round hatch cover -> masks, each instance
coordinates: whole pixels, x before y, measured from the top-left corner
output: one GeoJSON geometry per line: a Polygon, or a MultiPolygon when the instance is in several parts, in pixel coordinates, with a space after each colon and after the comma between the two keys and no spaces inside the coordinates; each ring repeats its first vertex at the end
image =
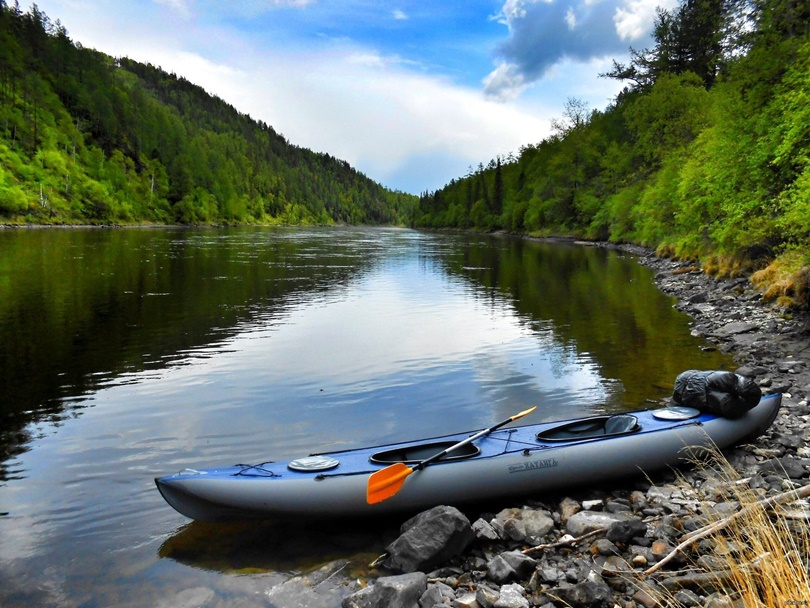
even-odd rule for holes
{"type": "Polygon", "coordinates": [[[336,459],[331,457],[318,455],[319,456],[310,456],[293,460],[288,464],[288,468],[297,471],[302,471],[307,472],[328,470],[337,467],[340,462],[336,459]]]}
{"type": "Polygon", "coordinates": [[[675,421],[682,420],[687,420],[696,417],[700,415],[700,411],[694,408],[682,406],[671,406],[653,411],[653,416],[658,419],[665,420],[671,420],[675,421]]]}

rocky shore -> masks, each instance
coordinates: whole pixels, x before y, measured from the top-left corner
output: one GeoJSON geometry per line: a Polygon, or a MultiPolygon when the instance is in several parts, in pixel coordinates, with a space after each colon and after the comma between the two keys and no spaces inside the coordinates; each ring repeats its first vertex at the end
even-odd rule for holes
{"type": "Polygon", "coordinates": [[[576,608],[648,608],[661,605],[664,596],[671,606],[716,608],[742,605],[741,600],[728,593],[729,559],[719,559],[711,542],[699,541],[680,551],[674,550],[686,535],[740,510],[739,485],[757,499],[782,500],[798,530],[810,520],[810,506],[786,493],[806,486],[810,472],[810,410],[807,400],[810,390],[810,319],[804,314],[788,314],[765,303],[746,279],[714,280],[689,263],[659,258],[647,250],[627,248],[652,270],[661,290],[677,299],[677,307],[693,317],[692,331],[734,357],[738,373],[755,378],[764,392],[783,392],[783,408],[773,426],[753,444],[740,446],[725,453],[736,478],[717,474],[709,467],[697,467],[613,486],[609,489],[581,489],[493,513],[474,515],[472,521],[452,507],[438,507],[404,524],[400,535],[376,563],[371,577],[349,580],[340,576],[341,563],[332,563],[317,572],[290,580],[268,592],[271,605],[291,608],[295,606],[359,608],[514,608],[570,606],[576,608]]]}

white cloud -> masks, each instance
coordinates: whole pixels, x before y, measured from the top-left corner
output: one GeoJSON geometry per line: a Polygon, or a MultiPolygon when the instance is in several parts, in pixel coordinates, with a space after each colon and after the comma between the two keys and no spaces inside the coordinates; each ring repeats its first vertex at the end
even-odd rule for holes
{"type": "Polygon", "coordinates": [[[651,34],[656,14],[656,8],[670,9],[677,6],[677,0],[625,0],[624,5],[617,7],[613,18],[617,33],[622,40],[627,41],[637,40],[651,34]]]}
{"type": "Polygon", "coordinates": [[[656,5],[668,8],[676,4],[677,0],[505,0],[495,19],[508,27],[508,35],[498,47],[495,68],[485,80],[485,93],[496,99],[513,99],[524,92],[534,83],[544,86],[549,73],[559,64],[570,61],[582,65],[609,57],[620,57],[627,54],[629,43],[649,37],[653,27],[656,5]]]}
{"type": "Polygon", "coordinates": [[[346,59],[350,63],[373,68],[384,68],[390,61],[382,57],[379,53],[367,51],[363,51],[350,54],[346,59]]]}
{"type": "Polygon", "coordinates": [[[576,26],[577,22],[576,16],[573,8],[569,7],[565,17],[566,24],[568,25],[569,30],[573,30],[576,26]]]}
{"type": "Polygon", "coordinates": [[[251,74],[251,82],[230,83],[231,103],[273,125],[293,142],[343,158],[372,177],[393,186],[405,188],[406,184],[391,184],[388,180],[401,174],[401,167],[419,165],[417,158],[431,159],[429,164],[435,165],[441,157],[452,158],[459,171],[441,176],[412,175],[410,190],[434,189],[461,174],[468,164],[486,161],[497,154],[517,150],[523,143],[540,141],[547,133],[547,119],[518,108],[486,100],[478,91],[455,85],[443,79],[416,72],[398,62],[367,56],[346,48],[342,53],[312,52],[270,60],[259,74],[251,74]],[[287,82],[285,87],[274,87],[276,82],[287,82]],[[240,99],[232,98],[237,91],[240,99]]]}
{"type": "Polygon", "coordinates": [[[394,19],[397,20],[408,20],[408,15],[403,11],[399,9],[395,9],[392,14],[394,19]]]}
{"type": "Polygon", "coordinates": [[[500,23],[504,24],[511,29],[512,25],[516,20],[525,18],[528,12],[526,7],[540,3],[551,4],[555,0],[505,0],[503,5],[498,13],[493,17],[500,23]]]}
{"type": "Polygon", "coordinates": [[[501,62],[494,71],[485,77],[483,81],[485,94],[490,98],[499,101],[508,101],[516,99],[528,86],[522,73],[517,65],[513,63],[501,62]]]}

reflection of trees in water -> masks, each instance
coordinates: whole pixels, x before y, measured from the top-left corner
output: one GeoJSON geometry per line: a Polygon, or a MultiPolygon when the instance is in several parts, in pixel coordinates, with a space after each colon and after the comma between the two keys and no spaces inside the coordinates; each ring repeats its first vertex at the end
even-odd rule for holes
{"type": "Polygon", "coordinates": [[[338,530],[334,522],[314,523],[282,523],[267,521],[240,523],[218,523],[192,522],[184,526],[163,542],[158,552],[159,557],[171,559],[189,566],[221,572],[236,572],[249,568],[251,572],[262,571],[270,572],[309,571],[332,559],[347,558],[351,560],[349,568],[358,575],[357,569],[368,569],[368,565],[384,551],[384,547],[397,535],[400,522],[366,520],[360,521],[341,521],[338,530]]]}
{"type": "Polygon", "coordinates": [[[690,335],[687,316],[672,308],[672,301],[658,290],[648,269],[616,252],[600,248],[512,239],[473,239],[443,261],[446,271],[473,284],[482,298],[503,298],[533,333],[551,333],[558,374],[574,361],[586,356],[598,366],[604,379],[613,384],[612,394],[632,407],[643,406],[646,400],[664,396],[671,388],[677,374],[689,368],[727,368],[732,360],[717,352],[700,350],[702,343],[690,335]]]}
{"type": "Polygon", "coordinates": [[[237,332],[240,325],[260,317],[264,322],[283,313],[290,304],[305,301],[345,284],[375,260],[377,254],[367,246],[364,255],[358,255],[351,231],[334,231],[324,240],[322,231],[194,230],[158,229],[98,230],[90,229],[60,230],[14,230],[0,235],[0,345],[0,386],[0,481],[14,475],[4,463],[25,451],[36,431],[31,424],[58,425],[65,417],[78,415],[82,395],[95,391],[122,374],[162,368],[180,360],[202,346],[225,340],[237,332]],[[315,251],[319,263],[310,260],[315,251]]]}

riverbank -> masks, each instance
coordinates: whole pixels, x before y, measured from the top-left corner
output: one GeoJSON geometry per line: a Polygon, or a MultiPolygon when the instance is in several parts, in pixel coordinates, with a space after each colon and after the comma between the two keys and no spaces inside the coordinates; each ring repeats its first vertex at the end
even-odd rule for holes
{"type": "MultiPolygon", "coordinates": [[[[708,522],[741,510],[741,502],[776,496],[806,484],[810,465],[810,409],[806,400],[810,391],[810,372],[805,362],[810,354],[810,320],[806,314],[785,312],[766,303],[747,279],[713,279],[689,262],[659,258],[650,251],[631,246],[618,247],[652,270],[659,289],[678,300],[676,306],[692,317],[692,331],[735,359],[739,373],[754,377],[764,392],[783,392],[783,408],[772,428],[754,442],[725,452],[732,469],[693,468],[677,476],[668,471],[648,480],[632,480],[610,488],[580,489],[490,514],[471,514],[476,538],[465,552],[437,570],[409,578],[404,593],[419,591],[419,608],[450,606],[461,608],[522,608],[534,606],[614,607],[633,608],[658,606],[665,597],[675,606],[700,606],[710,608],[738,605],[745,600],[734,596],[731,565],[745,561],[739,553],[718,561],[716,545],[705,540],[687,552],[673,551],[686,533],[698,531],[708,522]],[[740,488],[745,488],[747,498],[740,498],[740,488]]],[[[344,608],[365,608],[395,605],[389,594],[382,604],[369,591],[344,598],[344,608]]],[[[786,530],[801,529],[810,518],[806,503],[792,501],[786,530]]],[[[786,535],[764,528],[760,533],[779,541],[786,535]]],[[[748,537],[738,544],[761,546],[748,537]]],[[[767,557],[769,563],[778,562],[782,555],[767,557]]],[[[801,603],[805,597],[783,598],[801,603]]],[[[344,592],[353,593],[353,584],[348,584],[344,592]]],[[[394,578],[377,583],[381,588],[394,578]]]]}

